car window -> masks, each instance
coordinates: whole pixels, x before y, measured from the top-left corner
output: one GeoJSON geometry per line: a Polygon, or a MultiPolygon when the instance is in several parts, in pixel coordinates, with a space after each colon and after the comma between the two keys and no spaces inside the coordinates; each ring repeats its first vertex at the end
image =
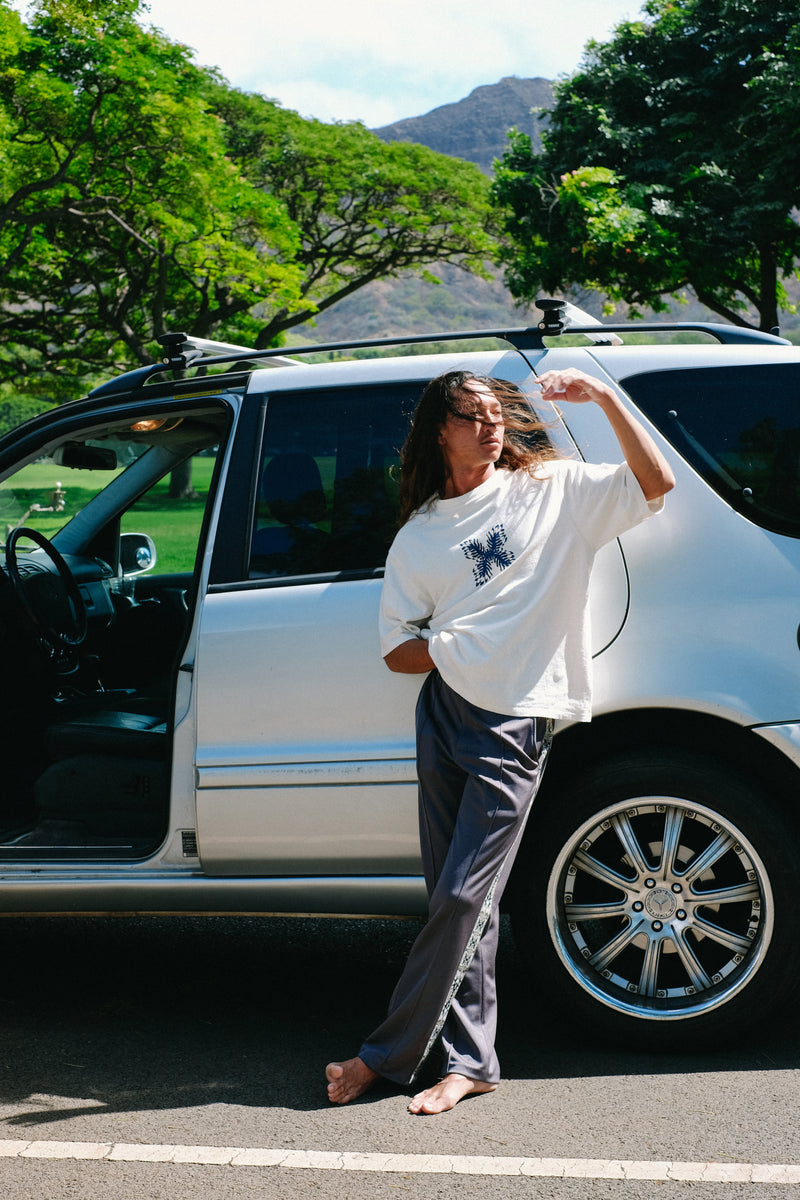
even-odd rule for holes
{"type": "Polygon", "coordinates": [[[134,461],[137,456],[146,450],[145,446],[131,447],[131,456],[115,457],[111,467],[79,465],[77,455],[73,465],[69,462],[57,462],[48,454],[27,465],[0,482],[0,525],[3,543],[13,529],[22,526],[34,529],[50,538],[79,513],[134,461]]]}
{"type": "Polygon", "coordinates": [[[272,578],[335,572],[370,572],[383,567],[387,551],[397,529],[399,454],[421,387],[416,384],[274,394],[268,400],[258,478],[258,490],[250,553],[250,578],[272,578]]]}
{"type": "Polygon", "coordinates": [[[733,507],[758,524],[775,531],[800,536],[800,364],[765,364],[644,373],[620,380],[631,397],[697,472],[733,507]]]}
{"type": "Polygon", "coordinates": [[[155,569],[157,574],[184,573],[193,571],[216,459],[215,452],[208,450],[188,459],[179,472],[171,472],[160,479],[121,516],[121,532],[145,533],[153,539],[157,554],[155,569]]]}
{"type": "Polygon", "coordinates": [[[188,413],[169,418],[109,425],[97,425],[72,432],[58,446],[0,480],[0,543],[5,543],[11,531],[24,525],[54,540],[63,553],[91,553],[116,563],[116,530],[147,534],[155,541],[157,574],[192,572],[215,465],[217,445],[225,430],[222,415],[215,412],[188,413]]]}

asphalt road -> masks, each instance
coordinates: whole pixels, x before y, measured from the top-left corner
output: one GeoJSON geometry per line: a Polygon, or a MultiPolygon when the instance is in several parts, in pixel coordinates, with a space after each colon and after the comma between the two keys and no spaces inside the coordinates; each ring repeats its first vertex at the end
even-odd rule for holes
{"type": "Polygon", "coordinates": [[[349,1056],[380,1016],[417,926],[414,922],[193,918],[46,918],[0,921],[3,979],[0,991],[0,1195],[3,1200],[60,1200],[65,1197],[137,1200],[323,1196],[378,1200],[404,1193],[427,1197],[554,1197],[558,1200],[674,1200],[700,1196],[704,1200],[796,1200],[800,1183],[754,1182],[745,1177],[747,1164],[800,1164],[799,1097],[800,1037],[792,1013],[753,1032],[746,1044],[691,1056],[641,1054],[595,1044],[589,1030],[573,1028],[545,1006],[504,929],[498,965],[502,1020],[497,1043],[505,1078],[497,1093],[461,1103],[452,1113],[426,1119],[408,1116],[404,1092],[386,1086],[345,1109],[328,1105],[322,1071],[328,1059],[349,1056]],[[566,1165],[564,1177],[518,1173],[541,1159],[566,1165]],[[650,1178],[619,1177],[619,1162],[653,1164],[650,1178]],[[697,1164],[717,1164],[709,1182],[688,1179],[697,1164]],[[257,1150],[285,1153],[283,1166],[258,1162],[257,1150]],[[727,1163],[732,1178],[718,1178],[727,1163]],[[667,1164],[684,1164],[671,1176],[667,1164]]]}

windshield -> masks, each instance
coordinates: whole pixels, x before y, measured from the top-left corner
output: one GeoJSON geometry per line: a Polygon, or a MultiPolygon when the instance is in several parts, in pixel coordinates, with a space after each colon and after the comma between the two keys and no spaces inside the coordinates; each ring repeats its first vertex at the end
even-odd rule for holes
{"type": "Polygon", "coordinates": [[[109,453],[104,469],[99,454],[97,464],[86,465],[91,456],[81,459],[75,450],[55,457],[44,456],[24,467],[0,483],[0,527],[4,544],[13,528],[25,526],[42,533],[50,539],[119,475],[148,450],[148,445],[111,438],[105,443],[99,439],[85,444],[94,449],[106,448],[109,453]]]}
{"type": "MultiPolygon", "coordinates": [[[[89,550],[101,528],[116,526],[119,532],[147,533],[159,546],[159,571],[191,571],[216,461],[216,448],[225,431],[221,413],[195,412],[174,416],[110,425],[94,425],[72,433],[0,481],[0,541],[4,546],[13,529],[30,528],[54,541],[62,553],[97,553],[97,548],[89,550]]],[[[22,540],[21,549],[32,548],[22,540]]]]}

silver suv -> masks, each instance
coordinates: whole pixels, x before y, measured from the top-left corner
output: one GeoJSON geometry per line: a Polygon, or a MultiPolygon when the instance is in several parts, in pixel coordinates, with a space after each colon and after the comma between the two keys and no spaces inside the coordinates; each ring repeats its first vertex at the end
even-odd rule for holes
{"type": "MultiPolygon", "coordinates": [[[[477,334],[436,336],[446,353],[376,357],[350,343],[319,362],[165,337],[165,362],[124,375],[15,429],[0,440],[0,508],[5,553],[0,578],[0,637],[5,673],[0,732],[5,776],[0,807],[0,910],[7,912],[232,912],[424,915],[417,837],[413,712],[419,678],[388,673],[380,657],[376,618],[385,553],[396,528],[398,454],[416,398],[431,376],[461,366],[530,387],[543,369],[576,366],[610,383],[650,423],[678,478],[663,515],[603,550],[592,583],[596,709],[592,723],[562,727],[506,898],[520,948],[533,964],[537,988],[599,1030],[658,1048],[731,1035],[787,999],[798,979],[800,807],[800,351],[777,337],[717,326],[682,327],[687,344],[647,344],[648,329],[591,329],[567,338],[559,305],[545,302],[540,327],[494,335],[474,351],[477,334]]],[[[535,400],[562,450],[595,461],[618,461],[620,451],[594,406],[572,406],[563,414],[535,400]]]]}

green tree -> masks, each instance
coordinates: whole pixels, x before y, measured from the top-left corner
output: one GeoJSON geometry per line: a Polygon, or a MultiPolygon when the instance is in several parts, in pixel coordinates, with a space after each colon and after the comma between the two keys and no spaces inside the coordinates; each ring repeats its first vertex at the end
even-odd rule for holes
{"type": "Polygon", "coordinates": [[[72,376],[152,361],[153,339],[168,326],[187,321],[191,332],[202,333],[248,309],[273,290],[290,306],[299,299],[298,273],[290,261],[299,235],[280,201],[244,180],[227,157],[220,123],[203,101],[204,75],[190,62],[188,50],[136,25],[137,3],[67,3],[40,0],[30,30],[5,6],[0,7],[0,175],[3,203],[0,212],[0,373],[6,378],[72,376]]]}
{"type": "Polygon", "coordinates": [[[58,397],[74,392],[78,379],[154,360],[157,336],[168,328],[268,345],[290,328],[379,276],[452,260],[476,271],[493,249],[488,184],[477,168],[415,146],[387,146],[360,125],[323,126],[231,88],[216,72],[195,66],[187,49],[142,26],[140,0],[37,0],[28,27],[0,0],[0,377],[58,397]]]}
{"type": "Polygon", "coordinates": [[[488,180],[476,166],[410,143],[385,143],[359,123],[329,125],[303,118],[260,97],[218,85],[209,92],[210,106],[223,120],[230,155],[248,181],[279,198],[301,235],[293,260],[300,273],[301,305],[292,308],[275,295],[255,308],[252,315],[260,325],[255,339],[262,348],[288,328],[301,324],[372,281],[415,270],[436,281],[426,267],[436,263],[457,263],[466,270],[486,276],[484,261],[496,253],[495,221],[490,202],[488,180]]]}
{"type": "Polygon", "coordinates": [[[706,306],[735,324],[750,325],[753,309],[762,330],[777,325],[779,306],[790,308],[783,281],[800,257],[800,230],[795,209],[800,203],[799,117],[796,100],[800,69],[800,16],[793,0],[647,0],[644,20],[620,24],[609,43],[589,43],[579,72],[560,84],[541,154],[535,154],[525,135],[514,133],[497,171],[494,192],[509,240],[505,255],[510,289],[519,298],[531,299],[541,287],[551,291],[572,284],[594,287],[634,305],[665,308],[664,298],[689,286],[706,306]]]}
{"type": "Polygon", "coordinates": [[[21,396],[8,384],[0,384],[0,436],[25,421],[33,418],[50,406],[31,396],[21,396]]]}

